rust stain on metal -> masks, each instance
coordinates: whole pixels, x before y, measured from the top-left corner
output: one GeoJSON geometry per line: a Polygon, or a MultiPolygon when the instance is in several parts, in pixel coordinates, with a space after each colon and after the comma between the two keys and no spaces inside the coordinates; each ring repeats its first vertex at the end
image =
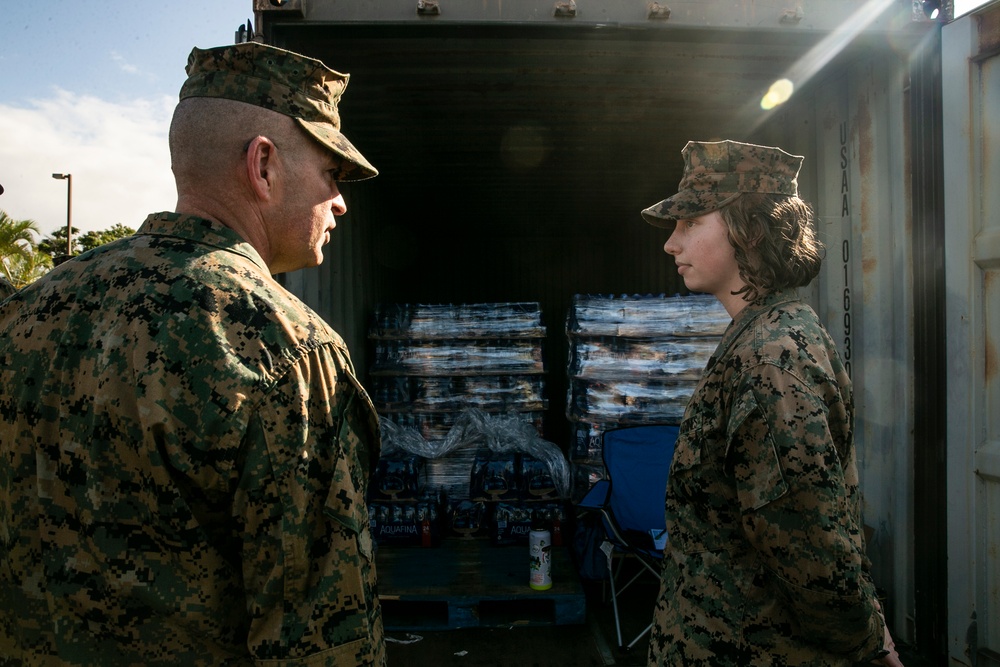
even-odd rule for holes
{"type": "MultiPolygon", "coordinates": [[[[984,365],[985,380],[987,384],[1000,372],[1000,359],[998,356],[997,349],[993,338],[985,336],[984,365]]],[[[983,292],[984,298],[987,304],[995,302],[998,283],[1000,280],[1000,271],[994,270],[989,270],[984,272],[983,281],[983,292]]]]}
{"type": "Polygon", "coordinates": [[[418,0],[417,5],[417,13],[422,16],[436,16],[441,14],[438,0],[418,0]]]}
{"type": "Polygon", "coordinates": [[[988,384],[996,376],[998,369],[998,360],[996,347],[991,340],[987,339],[985,345],[985,352],[984,356],[985,366],[985,380],[988,384]]]}
{"type": "Polygon", "coordinates": [[[992,52],[1000,48],[1000,6],[994,5],[993,9],[982,14],[976,17],[977,22],[979,49],[980,53],[992,52]]]}
{"type": "MultiPolygon", "coordinates": [[[[877,204],[874,198],[878,196],[874,189],[875,176],[872,171],[877,162],[872,155],[873,135],[871,112],[867,95],[863,92],[856,97],[857,108],[851,130],[857,133],[858,179],[860,186],[860,222],[862,239],[867,239],[872,232],[874,223],[873,217],[877,204]]],[[[866,244],[862,244],[861,263],[864,294],[875,294],[879,292],[868,283],[875,279],[878,266],[878,257],[873,253],[864,251],[866,244]]]]}
{"type": "Polygon", "coordinates": [[[556,3],[554,9],[554,16],[565,18],[572,18],[576,16],[577,8],[575,0],[563,0],[556,3]]]}
{"type": "Polygon", "coordinates": [[[858,162],[861,190],[861,216],[862,232],[865,236],[869,233],[872,219],[873,196],[874,196],[872,184],[874,180],[872,172],[873,166],[872,145],[873,137],[871,113],[867,97],[862,94],[857,101],[857,110],[853,125],[857,132],[858,137],[857,146],[858,162]]]}
{"type": "Polygon", "coordinates": [[[822,116],[820,122],[823,129],[827,131],[831,131],[840,124],[840,119],[832,113],[822,112],[822,116]]]}
{"type": "Polygon", "coordinates": [[[671,12],[670,8],[664,5],[661,5],[657,2],[652,2],[647,5],[647,18],[653,20],[667,20],[670,18],[671,12]]]}
{"type": "MultiPolygon", "coordinates": [[[[904,196],[903,201],[905,202],[904,227],[907,237],[912,239],[913,227],[912,191],[913,179],[911,178],[912,172],[912,146],[911,142],[904,142],[903,157],[903,169],[902,173],[906,175],[902,180],[904,191],[904,196]]],[[[903,114],[903,136],[911,137],[911,119],[910,114],[903,114]]],[[[909,105],[910,95],[909,88],[904,95],[905,103],[909,105]]]]}

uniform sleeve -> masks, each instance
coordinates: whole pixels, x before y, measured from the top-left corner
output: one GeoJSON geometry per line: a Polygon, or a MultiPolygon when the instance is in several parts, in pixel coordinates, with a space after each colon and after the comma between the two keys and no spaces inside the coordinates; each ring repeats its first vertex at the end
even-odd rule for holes
{"type": "Polygon", "coordinates": [[[874,589],[867,572],[856,502],[856,488],[852,488],[844,466],[854,466],[853,449],[843,462],[830,433],[826,404],[793,374],[767,363],[736,391],[729,419],[730,462],[735,480],[747,539],[760,556],[796,617],[803,634],[830,651],[859,661],[881,647],[884,623],[874,604],[874,589]]]}
{"type": "Polygon", "coordinates": [[[250,621],[248,648],[257,665],[371,665],[385,662],[381,620],[376,596],[372,544],[364,495],[368,471],[367,453],[378,444],[364,441],[373,437],[360,390],[349,371],[349,362],[328,347],[312,351],[290,369],[268,393],[246,437],[240,487],[233,513],[242,530],[242,562],[250,621]]]}

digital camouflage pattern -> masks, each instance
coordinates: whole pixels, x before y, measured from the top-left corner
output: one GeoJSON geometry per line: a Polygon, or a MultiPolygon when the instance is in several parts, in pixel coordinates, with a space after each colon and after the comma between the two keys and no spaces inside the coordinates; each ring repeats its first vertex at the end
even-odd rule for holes
{"type": "Polygon", "coordinates": [[[0,301],[14,293],[16,290],[12,284],[4,277],[0,275],[0,301]]]}
{"type": "Polygon", "coordinates": [[[377,416],[355,373],[341,337],[272,278],[258,253],[226,226],[195,217],[163,212],[149,217],[134,236],[107,244],[66,262],[0,305],[0,595],[0,654],[16,665],[383,665],[385,652],[365,494],[369,475],[380,453],[377,416]]]}
{"type": "Polygon", "coordinates": [[[719,209],[736,199],[741,193],[755,193],[797,196],[797,176],[804,157],[789,154],[781,149],[727,140],[719,142],[688,142],[682,151],[685,164],[683,176],[679,184],[677,194],[643,210],[641,214],[648,223],[659,227],[672,228],[678,219],[692,219],[719,209]]]}
{"type": "Polygon", "coordinates": [[[853,438],[853,403],[851,383],[833,343],[812,309],[787,293],[776,293],[740,312],[723,337],[687,407],[676,446],[667,486],[666,515],[669,538],[664,560],[662,589],[656,606],[649,655],[649,665],[724,667],[849,666],[881,649],[884,631],[864,550],[859,490],[853,438]]]}
{"type": "Polygon", "coordinates": [[[186,69],[188,76],[180,91],[180,100],[193,97],[225,98],[269,109],[294,118],[306,132],[342,159],[336,181],[358,181],[376,176],[378,172],[341,132],[338,103],[349,81],[349,75],[334,71],[318,60],[261,43],[250,42],[210,49],[193,48],[186,69]]]}

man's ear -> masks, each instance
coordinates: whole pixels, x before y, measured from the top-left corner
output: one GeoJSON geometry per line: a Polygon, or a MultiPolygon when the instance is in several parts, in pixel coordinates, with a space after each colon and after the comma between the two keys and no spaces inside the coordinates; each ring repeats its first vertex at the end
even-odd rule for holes
{"type": "Polygon", "coordinates": [[[262,200],[270,200],[273,195],[275,182],[276,157],[275,152],[276,146],[271,140],[263,136],[257,136],[248,143],[245,158],[245,168],[249,183],[256,195],[262,200]]]}

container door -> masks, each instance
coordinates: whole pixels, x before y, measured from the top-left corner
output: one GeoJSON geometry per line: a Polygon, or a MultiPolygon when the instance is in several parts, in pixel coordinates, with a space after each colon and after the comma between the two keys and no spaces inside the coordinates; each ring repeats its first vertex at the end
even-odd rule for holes
{"type": "Polygon", "coordinates": [[[948,551],[948,609],[949,665],[1000,666],[1000,48],[1000,3],[995,2],[975,15],[965,16],[942,28],[943,104],[943,149],[945,184],[945,258],[948,355],[948,551]]]}

